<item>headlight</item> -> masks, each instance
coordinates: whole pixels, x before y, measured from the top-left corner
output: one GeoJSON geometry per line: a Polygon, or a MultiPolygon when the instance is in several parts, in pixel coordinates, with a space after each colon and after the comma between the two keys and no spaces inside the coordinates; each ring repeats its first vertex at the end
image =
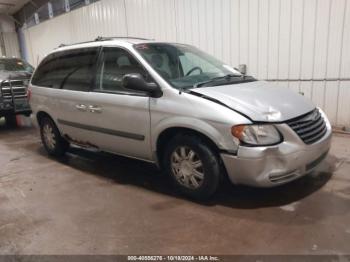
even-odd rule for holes
{"type": "Polygon", "coordinates": [[[240,140],[244,144],[252,146],[269,145],[276,144],[282,141],[282,137],[276,128],[272,125],[268,125],[264,124],[265,125],[242,125],[232,126],[231,131],[232,135],[240,140]]]}

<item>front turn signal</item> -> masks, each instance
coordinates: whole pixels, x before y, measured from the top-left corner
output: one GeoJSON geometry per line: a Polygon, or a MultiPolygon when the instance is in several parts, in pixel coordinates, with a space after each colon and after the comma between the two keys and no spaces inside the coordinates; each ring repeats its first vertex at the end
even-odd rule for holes
{"type": "Polygon", "coordinates": [[[245,125],[239,125],[235,126],[232,126],[231,129],[231,133],[232,135],[240,140],[242,139],[243,133],[245,129],[245,125]]]}

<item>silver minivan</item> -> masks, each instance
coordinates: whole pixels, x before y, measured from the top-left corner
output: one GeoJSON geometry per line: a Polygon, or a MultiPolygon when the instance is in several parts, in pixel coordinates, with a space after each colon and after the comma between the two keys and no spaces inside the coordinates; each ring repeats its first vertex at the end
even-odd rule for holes
{"type": "Polygon", "coordinates": [[[57,156],[63,155],[71,144],[113,153],[155,163],[167,173],[180,192],[195,198],[207,198],[217,190],[224,177],[228,176],[232,183],[263,187],[277,186],[294,180],[314,170],[329,152],[331,137],[331,126],[325,114],[302,95],[243,74],[226,64],[192,46],[182,44],[159,42],[135,38],[99,38],[94,41],[59,47],[43,59],[32,77],[29,90],[34,122],[40,127],[42,141],[48,153],[57,156]]]}

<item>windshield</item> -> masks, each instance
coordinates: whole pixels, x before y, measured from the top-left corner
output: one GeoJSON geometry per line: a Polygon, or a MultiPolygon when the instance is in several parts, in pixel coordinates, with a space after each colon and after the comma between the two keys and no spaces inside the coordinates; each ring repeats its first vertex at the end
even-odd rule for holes
{"type": "Polygon", "coordinates": [[[24,71],[29,73],[33,73],[33,67],[24,61],[15,58],[11,59],[8,58],[4,59],[0,59],[0,71],[13,71],[22,72],[24,71]]]}
{"type": "Polygon", "coordinates": [[[148,62],[164,79],[174,87],[178,89],[195,87],[203,84],[212,86],[217,85],[234,83],[238,81],[243,83],[245,78],[240,73],[240,72],[211,56],[192,46],[177,44],[159,43],[136,44],[134,47],[148,62]]]}

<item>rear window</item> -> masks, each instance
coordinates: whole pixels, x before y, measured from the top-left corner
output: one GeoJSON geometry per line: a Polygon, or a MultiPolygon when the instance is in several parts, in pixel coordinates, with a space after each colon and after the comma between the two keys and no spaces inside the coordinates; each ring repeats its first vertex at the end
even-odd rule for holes
{"type": "Polygon", "coordinates": [[[60,88],[79,91],[85,91],[89,90],[91,82],[96,71],[94,71],[97,57],[97,48],[84,48],[86,49],[81,49],[65,51],[52,54],[45,58],[40,64],[33,77],[32,82],[33,85],[54,88],[60,88]]]}

